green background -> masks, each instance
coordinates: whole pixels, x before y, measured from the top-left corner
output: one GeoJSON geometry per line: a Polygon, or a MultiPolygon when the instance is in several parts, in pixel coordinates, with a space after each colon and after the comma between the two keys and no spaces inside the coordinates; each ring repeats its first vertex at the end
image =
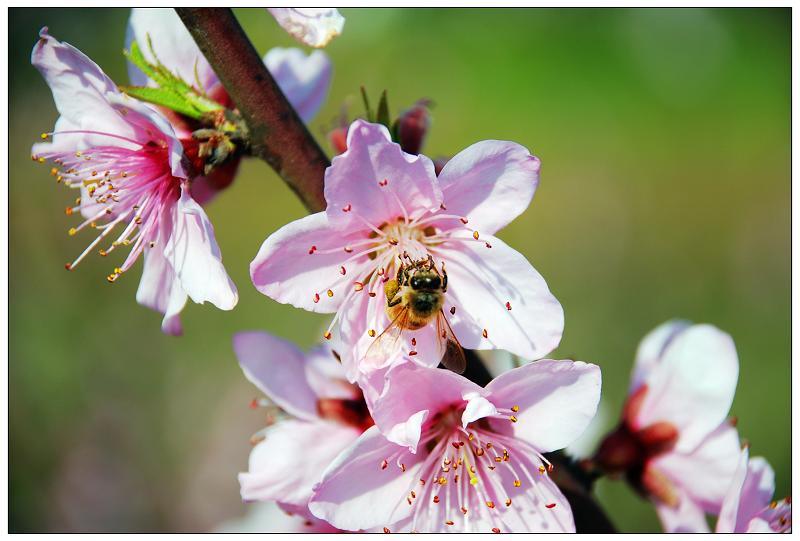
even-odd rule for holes
{"type": "MultiPolygon", "coordinates": [[[[359,115],[358,87],[362,84],[375,96],[386,87],[395,112],[426,96],[436,102],[426,153],[433,157],[451,155],[479,139],[509,139],[525,145],[543,160],[542,182],[530,209],[499,235],[533,262],[565,308],[566,328],[556,358],[573,357],[598,363],[603,371],[604,426],[612,427],[624,398],[636,345],[649,330],[674,316],[714,324],[733,335],[740,358],[740,380],[732,412],[754,455],[764,455],[776,470],[778,497],[790,493],[790,18],[788,9],[689,10],[685,9],[375,10],[344,9],[346,28],[327,50],[336,68],[329,100],[310,128],[322,140],[345,102],[359,115]]],[[[69,530],[204,530],[243,512],[235,473],[246,468],[250,435],[261,426],[263,414],[246,406],[258,393],[242,376],[232,352],[231,336],[239,330],[263,328],[308,346],[315,342],[328,319],[278,304],[256,292],[249,280],[248,265],[266,235],[305,212],[294,196],[263,162],[247,160],[233,186],[208,207],[228,270],[240,290],[240,302],[232,313],[190,303],[184,312],[185,335],[178,339],[160,334],[160,316],[134,303],[139,272],[134,270],[110,286],[104,278],[117,262],[91,256],[72,274],[62,268],[89,243],[89,236],[68,237],[67,229],[78,222],[62,213],[75,193],[55,184],[46,167],[30,162],[30,146],[57,118],[49,90],[28,60],[40,26],[49,25],[52,35],[85,51],[118,83],[127,81],[122,49],[128,10],[11,9],[9,22],[10,118],[9,250],[10,528],[14,531],[69,530]]],[[[622,531],[658,531],[654,510],[620,482],[602,481],[598,496],[622,531]]],[[[294,44],[263,9],[236,11],[259,51],[294,44]]]]}

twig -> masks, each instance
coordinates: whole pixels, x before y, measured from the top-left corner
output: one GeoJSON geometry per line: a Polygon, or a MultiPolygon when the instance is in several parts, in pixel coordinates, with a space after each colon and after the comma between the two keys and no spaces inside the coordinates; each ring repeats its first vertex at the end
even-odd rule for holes
{"type": "Polygon", "coordinates": [[[177,12],[237,107],[248,129],[252,154],[265,160],[287,183],[311,212],[323,211],[326,205],[323,193],[324,170],[330,165],[326,156],[282,92],[229,8],[175,8],[177,12]]]}

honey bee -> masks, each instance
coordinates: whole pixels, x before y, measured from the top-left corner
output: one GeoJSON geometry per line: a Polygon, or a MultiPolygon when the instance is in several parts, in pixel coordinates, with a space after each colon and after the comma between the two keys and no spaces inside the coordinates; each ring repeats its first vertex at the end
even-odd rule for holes
{"type": "Polygon", "coordinates": [[[418,330],[429,324],[435,319],[441,362],[447,368],[459,374],[463,373],[466,367],[466,359],[462,347],[449,324],[443,310],[444,296],[447,290],[448,280],[443,263],[440,273],[431,257],[414,261],[407,257],[408,264],[402,259],[396,277],[387,281],[383,287],[386,298],[386,314],[392,322],[375,340],[367,351],[367,357],[381,353],[389,354],[394,350],[397,341],[405,330],[418,330]]]}

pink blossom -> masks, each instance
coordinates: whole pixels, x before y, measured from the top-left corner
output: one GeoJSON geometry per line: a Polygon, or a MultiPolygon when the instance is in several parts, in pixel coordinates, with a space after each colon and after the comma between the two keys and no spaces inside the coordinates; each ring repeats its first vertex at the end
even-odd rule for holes
{"type": "Polygon", "coordinates": [[[246,501],[277,501],[285,510],[308,515],[307,503],[312,493],[312,487],[320,480],[325,469],[339,453],[357,439],[372,422],[358,388],[344,380],[341,368],[329,346],[321,346],[305,354],[292,344],[263,332],[244,332],[234,336],[234,348],[241,367],[247,378],[259,388],[279,410],[275,419],[254,438],[257,443],[250,454],[249,471],[239,475],[242,498],[246,501]]]}
{"type": "Polygon", "coordinates": [[[332,39],[341,34],[345,20],[335,8],[267,8],[282,28],[299,41],[309,46],[318,48],[326,46],[332,39]]]}
{"type": "Polygon", "coordinates": [[[256,502],[248,504],[248,511],[244,516],[228,520],[219,525],[214,529],[213,533],[337,533],[342,531],[333,527],[326,522],[313,516],[309,517],[284,510],[277,504],[273,502],[256,502]]]}
{"type": "Polygon", "coordinates": [[[597,366],[580,362],[540,360],[504,373],[483,388],[450,371],[424,368],[409,362],[392,367],[384,392],[372,412],[376,423],[330,465],[309,504],[310,511],[337,527],[352,530],[376,528],[394,532],[540,532],[575,531],[570,505],[547,474],[549,464],[542,454],[563,448],[580,436],[594,415],[600,396],[600,372],[597,366]]]}
{"type": "MultiPolygon", "coordinates": [[[[159,61],[184,80],[222,105],[231,108],[235,105],[174,9],[158,8],[132,8],[126,35],[126,48],[130,48],[132,42],[136,41],[146,59],[151,62],[159,61]]],[[[311,121],[323,104],[329,91],[332,74],[332,65],[327,55],[321,51],[314,51],[308,55],[298,48],[272,48],[264,57],[264,61],[282,91],[304,122],[311,121]]],[[[208,174],[194,178],[191,185],[192,195],[202,204],[206,204],[220,191],[232,183],[237,172],[240,159],[236,157],[208,174]]],[[[163,110],[186,149],[195,150],[197,143],[192,137],[192,131],[202,127],[198,122],[167,109],[163,110]]],[[[137,86],[155,86],[133,63],[128,63],[128,70],[131,83],[137,86]]]]}
{"type": "Polygon", "coordinates": [[[32,54],[32,63],[41,72],[51,89],[60,116],[52,134],[42,137],[53,140],[33,145],[34,158],[41,162],[50,161],[57,165],[51,171],[58,181],[81,191],[79,205],[65,209],[68,215],[79,211],[85,220],[70,230],[70,236],[88,228],[100,233],[77,258],[65,267],[73,270],[95,247],[103,257],[122,247],[131,247],[127,257],[107,278],[112,282],[132,267],[139,255],[144,254],[144,270],[137,294],[137,302],[166,314],[161,328],[172,335],[181,333],[179,314],[188,297],[198,303],[210,302],[223,310],[231,310],[239,300],[236,288],[224,269],[212,226],[205,213],[189,194],[189,178],[184,166],[182,147],[167,120],[156,110],[119,92],[116,86],[95,63],[75,48],[51,37],[44,27],[32,54]]]}
{"type": "Polygon", "coordinates": [[[733,479],[723,502],[716,527],[716,533],[782,533],[791,531],[791,499],[787,497],[779,502],[771,501],[775,490],[774,472],[766,460],[761,457],[749,458],[749,450],[746,446],[741,452],[739,463],[733,479]]]}
{"type": "Polygon", "coordinates": [[[660,326],[645,337],[639,346],[628,398],[620,427],[605,439],[594,459],[608,473],[624,473],[635,488],[652,501],[667,532],[708,532],[704,513],[718,513],[738,462],[739,444],[737,431],[726,419],[734,396],[738,375],[738,360],[734,344],[729,335],[710,325],[692,325],[679,321],[671,321],[660,326]]]}
{"type": "MultiPolygon", "coordinates": [[[[363,380],[384,370],[404,355],[422,364],[435,367],[443,353],[436,322],[403,333],[395,354],[366,355],[378,335],[390,325],[383,285],[396,274],[401,261],[433,259],[437,269],[445,267],[449,280],[441,313],[465,349],[505,349],[526,358],[540,358],[558,345],[563,328],[563,311],[543,279],[524,257],[493,235],[527,208],[538,183],[540,161],[517,143],[485,140],[469,147],[450,160],[437,179],[430,158],[406,154],[390,138],[387,128],[357,119],[348,130],[347,151],[335,158],[325,174],[326,210],[289,223],[267,238],[249,269],[256,288],[273,299],[311,311],[336,314],[326,335],[329,339],[338,324],[335,339],[343,342],[342,359],[349,381],[363,380]]],[[[368,402],[380,391],[379,386],[367,393],[368,402]]]]}

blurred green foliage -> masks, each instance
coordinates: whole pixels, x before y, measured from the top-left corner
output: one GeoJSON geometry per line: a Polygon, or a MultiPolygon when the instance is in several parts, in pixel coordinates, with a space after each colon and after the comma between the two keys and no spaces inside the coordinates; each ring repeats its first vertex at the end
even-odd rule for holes
{"type": "MultiPolygon", "coordinates": [[[[643,335],[667,319],[678,317],[715,324],[734,336],[742,368],[733,410],[742,436],[776,468],[778,496],[790,491],[790,11],[786,9],[526,9],[381,9],[345,9],[346,31],[327,48],[336,68],[329,101],[310,127],[320,139],[335,124],[343,104],[360,115],[358,89],[363,83],[373,96],[386,89],[395,112],[424,96],[435,100],[434,122],[425,152],[432,157],[451,155],[475,141],[492,138],[519,141],[543,159],[542,182],[530,209],[499,235],[531,259],[565,308],[566,330],[555,358],[574,357],[601,365],[606,426],[613,425],[625,395],[635,348],[643,335]]],[[[120,85],[127,81],[122,49],[128,11],[119,9],[11,9],[9,25],[10,121],[10,342],[10,530],[201,530],[242,512],[235,472],[246,469],[249,435],[260,427],[261,417],[245,406],[258,392],[243,379],[231,349],[231,336],[239,330],[264,328],[307,346],[316,342],[327,319],[278,304],[254,291],[247,267],[266,235],[305,213],[299,202],[264,163],[248,160],[234,185],[208,207],[229,272],[240,289],[240,303],[232,313],[190,304],[184,312],[185,337],[177,339],[160,334],[160,316],[134,302],[139,272],[131,272],[111,287],[104,278],[115,262],[93,256],[70,274],[62,266],[83,249],[87,238],[66,236],[74,220],[62,214],[74,196],[29,159],[30,147],[57,117],[48,88],[28,60],[40,26],[49,25],[52,35],[85,51],[120,85]]],[[[598,496],[622,531],[658,531],[654,510],[618,481],[602,481],[598,496]]],[[[295,44],[262,9],[236,11],[259,51],[295,44]]]]}

